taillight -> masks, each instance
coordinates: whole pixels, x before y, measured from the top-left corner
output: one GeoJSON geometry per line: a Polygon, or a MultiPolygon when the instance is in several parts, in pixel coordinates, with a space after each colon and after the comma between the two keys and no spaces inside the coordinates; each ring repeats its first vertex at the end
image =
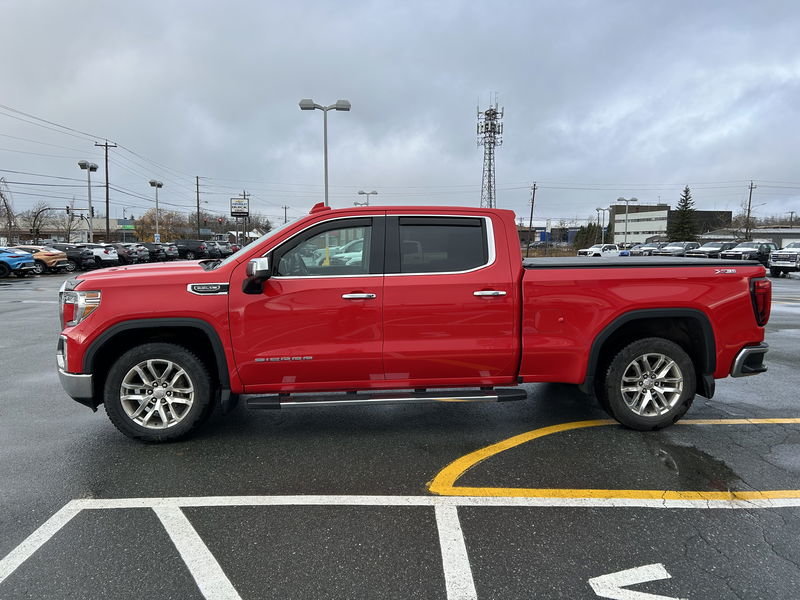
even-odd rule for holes
{"type": "Polygon", "coordinates": [[[108,254],[110,253],[109,249],[105,248],[107,249],[104,249],[104,254],[108,254]]]}
{"type": "Polygon", "coordinates": [[[763,326],[768,322],[771,309],[771,295],[772,290],[771,281],[765,278],[751,280],[751,295],[756,321],[759,326],[763,326]]]}
{"type": "Polygon", "coordinates": [[[207,250],[207,246],[203,244],[202,243],[199,247],[199,250],[203,251],[207,250]]]}

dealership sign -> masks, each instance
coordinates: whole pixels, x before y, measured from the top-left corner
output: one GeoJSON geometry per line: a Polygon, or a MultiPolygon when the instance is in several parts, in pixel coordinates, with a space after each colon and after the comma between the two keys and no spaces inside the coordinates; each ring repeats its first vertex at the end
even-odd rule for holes
{"type": "Polygon", "coordinates": [[[230,198],[230,213],[231,217],[249,217],[249,200],[245,198],[237,197],[239,198],[230,198]]]}

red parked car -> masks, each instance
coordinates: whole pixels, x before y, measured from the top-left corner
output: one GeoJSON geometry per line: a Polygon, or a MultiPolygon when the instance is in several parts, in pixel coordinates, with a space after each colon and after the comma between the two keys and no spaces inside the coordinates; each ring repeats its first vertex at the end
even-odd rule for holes
{"type": "Polygon", "coordinates": [[[145,265],[83,274],[64,283],[60,296],[62,329],[58,346],[59,376],[69,396],[94,409],[102,402],[112,422],[127,436],[153,441],[176,439],[192,431],[217,404],[229,411],[240,394],[256,395],[247,400],[251,408],[303,405],[437,401],[494,401],[526,398],[525,389],[500,387],[532,382],[568,382],[596,395],[609,414],[630,428],[652,429],[671,425],[687,412],[696,394],[711,398],[716,379],[765,372],[764,328],[770,313],[771,285],[761,265],[737,261],[673,258],[546,258],[521,261],[513,211],[475,208],[365,206],[334,211],[317,204],[307,217],[274,230],[226,260],[145,265]],[[362,238],[360,255],[336,261],[337,249],[362,238]],[[441,388],[475,388],[471,391],[427,392],[441,388]],[[329,395],[294,396],[307,391],[329,395]]]}

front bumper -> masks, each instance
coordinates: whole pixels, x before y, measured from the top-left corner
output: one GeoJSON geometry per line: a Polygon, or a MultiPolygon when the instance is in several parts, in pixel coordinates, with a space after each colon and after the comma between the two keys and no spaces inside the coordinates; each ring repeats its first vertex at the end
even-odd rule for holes
{"type": "Polygon", "coordinates": [[[768,344],[763,342],[755,346],[748,346],[744,348],[738,353],[731,369],[730,375],[733,377],[741,377],[759,374],[767,371],[767,367],[764,364],[764,358],[768,350],[768,344]]]}
{"type": "Polygon", "coordinates": [[[65,370],[67,365],[66,352],[66,339],[63,335],[59,337],[57,348],[57,364],[60,383],[67,394],[74,400],[96,411],[99,403],[95,398],[93,380],[93,374],[82,374],[70,373],[65,370]]]}

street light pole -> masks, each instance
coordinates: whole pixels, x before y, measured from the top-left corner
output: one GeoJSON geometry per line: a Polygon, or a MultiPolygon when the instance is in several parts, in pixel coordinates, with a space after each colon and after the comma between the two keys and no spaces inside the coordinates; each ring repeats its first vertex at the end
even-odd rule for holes
{"type": "Polygon", "coordinates": [[[378,192],[374,190],[370,192],[367,192],[363,190],[359,190],[357,195],[365,195],[366,197],[366,201],[362,203],[360,202],[354,202],[354,205],[359,206],[369,206],[369,199],[370,195],[378,195],[378,192]]]}
{"type": "Polygon", "coordinates": [[[626,207],[625,218],[625,225],[624,244],[628,245],[627,244],[628,226],[628,213],[629,215],[628,208],[629,202],[634,202],[638,201],[638,198],[634,197],[628,199],[621,197],[617,198],[617,202],[625,202],[626,207]]]}
{"type": "Polygon", "coordinates": [[[159,181],[155,180],[150,180],[149,183],[150,186],[155,188],[155,202],[156,206],[155,219],[155,233],[154,240],[157,244],[160,242],[159,223],[159,213],[158,192],[159,188],[163,188],[163,183],[159,181]]]}
{"type": "Polygon", "coordinates": [[[92,207],[91,186],[91,172],[97,171],[98,165],[94,163],[91,163],[85,160],[78,161],[78,166],[83,170],[87,170],[87,177],[88,187],[87,192],[88,196],[89,218],[89,242],[93,243],[93,224],[94,212],[92,207]]]}
{"type": "Polygon", "coordinates": [[[597,207],[596,210],[598,214],[598,221],[600,222],[601,232],[601,243],[605,243],[604,239],[605,229],[605,213],[611,210],[608,208],[601,208],[597,207]],[[602,221],[600,214],[602,211],[602,221]]]}
{"type": "Polygon", "coordinates": [[[300,110],[313,110],[317,109],[323,111],[324,118],[323,121],[324,155],[324,182],[325,206],[329,206],[328,189],[328,159],[327,112],[330,110],[345,111],[350,111],[351,107],[351,103],[347,100],[339,100],[334,104],[328,106],[324,106],[317,104],[311,99],[302,99],[299,103],[300,110]]]}

